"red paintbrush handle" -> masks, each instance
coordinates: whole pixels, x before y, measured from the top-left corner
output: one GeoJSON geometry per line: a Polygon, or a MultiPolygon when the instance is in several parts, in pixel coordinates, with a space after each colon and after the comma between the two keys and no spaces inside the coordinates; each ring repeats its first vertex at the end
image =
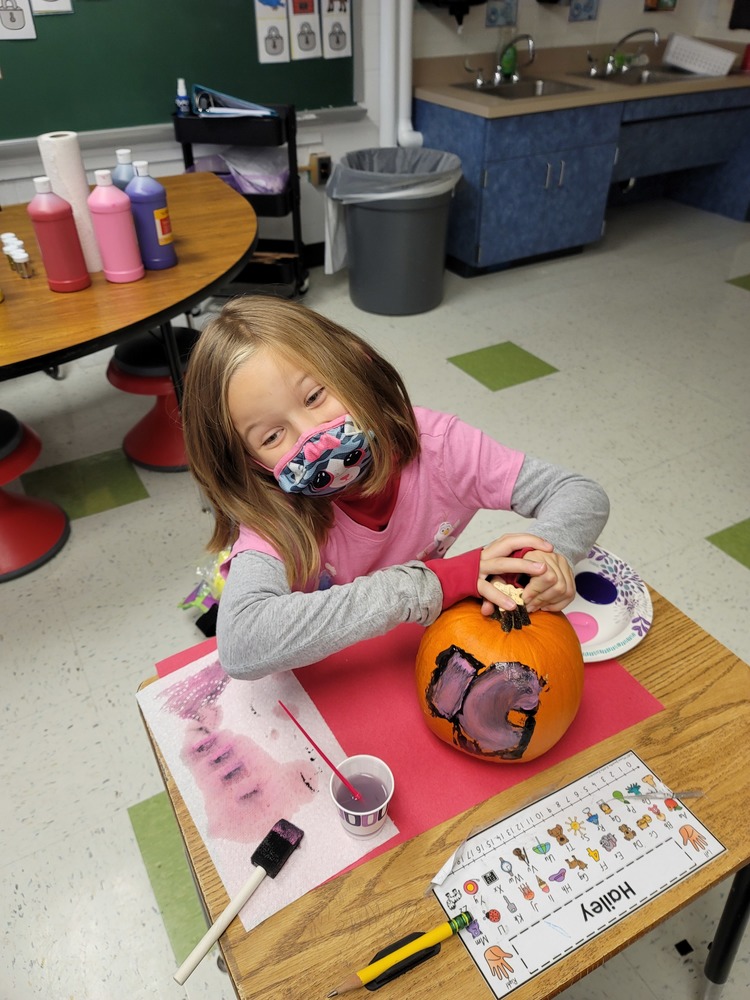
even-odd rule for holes
{"type": "Polygon", "coordinates": [[[312,746],[350,792],[355,800],[359,801],[363,798],[358,791],[344,776],[335,766],[321,749],[310,736],[299,722],[285,705],[279,700],[279,704],[286,713],[299,729],[312,746]]]}

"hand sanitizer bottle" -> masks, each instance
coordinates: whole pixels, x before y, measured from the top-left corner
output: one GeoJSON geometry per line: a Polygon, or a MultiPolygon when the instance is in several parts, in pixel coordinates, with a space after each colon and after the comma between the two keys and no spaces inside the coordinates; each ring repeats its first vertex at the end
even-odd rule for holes
{"type": "Polygon", "coordinates": [[[190,101],[187,92],[186,83],[184,78],[178,78],[177,83],[177,88],[175,100],[176,112],[177,116],[186,116],[190,114],[190,101]]]}

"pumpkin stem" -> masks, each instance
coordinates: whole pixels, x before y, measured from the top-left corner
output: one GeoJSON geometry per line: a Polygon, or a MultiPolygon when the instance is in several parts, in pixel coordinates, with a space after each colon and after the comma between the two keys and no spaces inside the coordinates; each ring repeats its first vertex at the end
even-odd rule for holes
{"type": "Polygon", "coordinates": [[[514,629],[519,630],[532,623],[528,612],[523,604],[517,606],[513,611],[509,611],[496,607],[494,612],[490,617],[499,622],[503,631],[509,633],[514,629]]]}
{"type": "Polygon", "coordinates": [[[521,589],[511,584],[507,584],[498,579],[492,581],[494,587],[513,599],[517,606],[512,612],[496,607],[493,613],[490,617],[499,622],[504,632],[508,633],[514,629],[519,630],[532,622],[523,602],[521,589]]]}

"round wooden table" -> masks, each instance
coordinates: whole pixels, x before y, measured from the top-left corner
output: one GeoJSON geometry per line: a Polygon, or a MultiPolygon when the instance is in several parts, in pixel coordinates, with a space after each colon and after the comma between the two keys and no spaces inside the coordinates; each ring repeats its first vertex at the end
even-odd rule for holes
{"type": "MultiPolygon", "coordinates": [[[[182,372],[171,319],[191,309],[234,278],[252,255],[257,238],[257,220],[250,203],[213,174],[193,173],[159,179],[166,189],[178,260],[176,268],[147,272],[142,280],[125,284],[109,283],[101,272],[93,275],[91,287],[70,294],[50,291],[25,204],[7,207],[0,212],[0,229],[17,233],[29,250],[35,275],[26,280],[9,270],[0,270],[0,286],[5,296],[0,305],[0,381],[48,369],[118,343],[138,333],[159,328],[177,398],[181,400],[182,372]]],[[[37,456],[41,447],[20,447],[6,455],[0,468],[0,583],[32,571],[53,557],[66,543],[69,531],[68,518],[57,505],[2,491],[2,485],[21,474],[37,456]]],[[[39,442],[31,429],[24,426],[23,442],[39,442]]]]}

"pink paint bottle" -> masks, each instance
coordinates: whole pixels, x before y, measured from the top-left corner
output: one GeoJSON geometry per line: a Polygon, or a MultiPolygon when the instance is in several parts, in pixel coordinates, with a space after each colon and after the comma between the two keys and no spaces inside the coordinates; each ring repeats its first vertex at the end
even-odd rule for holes
{"type": "Polygon", "coordinates": [[[144,276],[145,271],[141,258],[131,210],[130,198],[113,184],[110,169],[95,170],[96,186],[88,198],[88,206],[91,213],[94,231],[101,255],[105,277],[109,282],[122,283],[136,281],[144,276]]]}

